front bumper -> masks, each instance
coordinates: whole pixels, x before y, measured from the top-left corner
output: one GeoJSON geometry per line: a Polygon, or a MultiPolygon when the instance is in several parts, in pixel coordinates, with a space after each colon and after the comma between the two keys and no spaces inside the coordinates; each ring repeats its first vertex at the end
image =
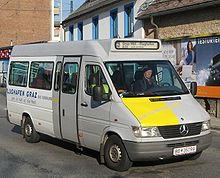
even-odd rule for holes
{"type": "Polygon", "coordinates": [[[140,143],[127,141],[123,141],[124,144],[128,153],[129,157],[132,161],[149,161],[153,160],[166,159],[173,158],[173,148],[180,147],[197,145],[197,152],[200,152],[207,148],[211,145],[212,137],[211,133],[203,136],[199,136],[194,138],[190,138],[172,141],[154,142],[149,142],[140,143]]]}

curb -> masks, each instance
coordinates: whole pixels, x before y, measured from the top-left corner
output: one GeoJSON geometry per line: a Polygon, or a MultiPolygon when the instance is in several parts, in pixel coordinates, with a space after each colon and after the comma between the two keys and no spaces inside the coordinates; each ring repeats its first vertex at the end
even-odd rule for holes
{"type": "Polygon", "coordinates": [[[211,130],[216,130],[220,131],[220,127],[218,126],[211,126],[211,130]]]}
{"type": "Polygon", "coordinates": [[[212,130],[216,130],[220,131],[220,118],[215,117],[211,117],[211,128],[212,130]]]}

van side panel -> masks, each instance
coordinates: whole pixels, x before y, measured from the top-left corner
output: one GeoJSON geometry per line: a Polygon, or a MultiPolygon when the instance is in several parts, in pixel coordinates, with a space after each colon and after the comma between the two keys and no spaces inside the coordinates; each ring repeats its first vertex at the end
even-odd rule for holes
{"type": "MultiPolygon", "coordinates": [[[[11,122],[17,125],[20,125],[22,118],[22,114],[27,113],[30,117],[34,125],[35,129],[39,132],[50,135],[50,136],[54,136],[53,122],[52,117],[53,117],[52,104],[52,89],[45,90],[34,88],[30,88],[29,85],[29,81],[30,81],[29,77],[28,77],[28,78],[27,85],[23,87],[19,86],[9,85],[9,83],[7,83],[7,102],[9,117],[10,122],[11,122]]],[[[55,58],[56,57],[16,57],[12,58],[11,57],[11,62],[16,61],[29,61],[29,67],[28,76],[29,76],[30,76],[30,66],[32,62],[43,62],[47,61],[50,62],[54,62],[55,58]]],[[[52,71],[50,71],[52,76],[52,71]]]]}

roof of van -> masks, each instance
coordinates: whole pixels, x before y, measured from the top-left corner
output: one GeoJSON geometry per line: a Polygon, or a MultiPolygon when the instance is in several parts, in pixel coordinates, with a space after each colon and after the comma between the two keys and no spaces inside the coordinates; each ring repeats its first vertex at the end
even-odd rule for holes
{"type": "MultiPolygon", "coordinates": [[[[141,51],[129,49],[125,50],[119,50],[115,49],[115,42],[118,41],[134,41],[134,39],[107,39],[109,40],[84,40],[80,41],[64,42],[56,42],[42,43],[36,44],[20,45],[14,46],[13,50],[12,51],[11,57],[29,57],[52,56],[79,56],[83,55],[96,56],[100,57],[105,60],[106,60],[113,57],[116,58],[122,58],[131,57],[132,59],[132,53],[134,58],[136,58],[139,54],[141,58],[145,52],[145,56],[146,56],[146,52],[153,51],[151,50],[141,50],[141,51]]],[[[152,57],[156,57],[155,53],[159,52],[158,55],[161,55],[161,44],[160,40],[152,39],[135,39],[137,41],[154,41],[158,42],[159,49],[155,50],[153,50],[154,52],[152,56],[152,57]]],[[[153,53],[149,53],[149,55],[151,54],[153,53]]]]}
{"type": "Polygon", "coordinates": [[[88,41],[84,41],[61,42],[52,42],[35,44],[21,45],[14,46],[11,56],[14,57],[24,57],[45,56],[56,56],[81,55],[92,55],[97,56],[97,54],[102,55],[107,55],[107,52],[110,51],[111,45],[111,40],[97,40],[92,41],[92,40],[88,41]]]}

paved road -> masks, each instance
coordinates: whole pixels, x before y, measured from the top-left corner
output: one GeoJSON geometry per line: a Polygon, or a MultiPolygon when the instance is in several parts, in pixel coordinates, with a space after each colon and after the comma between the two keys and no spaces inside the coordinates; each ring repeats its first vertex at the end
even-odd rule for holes
{"type": "Polygon", "coordinates": [[[220,131],[213,131],[213,142],[211,147],[203,153],[203,154],[199,159],[192,161],[187,160],[175,162],[167,162],[161,163],[157,162],[143,163],[137,163],[126,172],[116,172],[109,169],[104,165],[100,165],[98,161],[98,153],[90,150],[84,150],[82,154],[80,155],[75,154],[74,150],[74,145],[57,140],[50,137],[44,136],[43,137],[41,142],[34,144],[26,143],[23,139],[18,126],[14,126],[8,123],[5,118],[5,113],[4,109],[5,105],[5,98],[0,93],[0,177],[68,177],[90,177],[110,177],[115,178],[126,177],[128,178],[133,177],[137,178],[142,177],[148,177],[152,178],[157,177],[184,177],[182,178],[191,177],[198,177],[202,178],[213,177],[219,177],[220,173],[220,131]]]}

